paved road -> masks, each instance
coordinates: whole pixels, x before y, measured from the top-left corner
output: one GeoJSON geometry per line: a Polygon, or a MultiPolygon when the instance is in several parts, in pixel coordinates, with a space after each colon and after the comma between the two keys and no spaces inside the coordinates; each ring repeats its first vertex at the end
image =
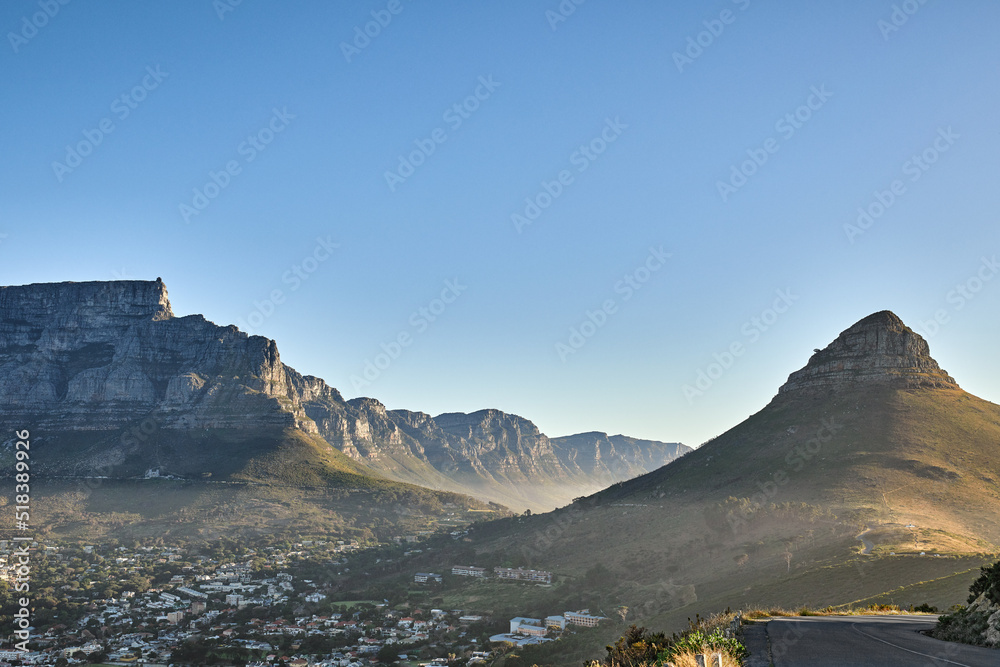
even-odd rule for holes
{"type": "Polygon", "coordinates": [[[863,543],[863,549],[861,553],[865,555],[870,555],[875,546],[874,543],[864,537],[871,531],[867,530],[856,537],[863,543]]]}
{"type": "Polygon", "coordinates": [[[990,649],[939,641],[923,635],[919,631],[933,627],[936,616],[834,616],[830,617],[794,617],[774,619],[767,624],[767,631],[775,667],[918,667],[996,667],[1000,666],[1000,650],[990,649]]]}

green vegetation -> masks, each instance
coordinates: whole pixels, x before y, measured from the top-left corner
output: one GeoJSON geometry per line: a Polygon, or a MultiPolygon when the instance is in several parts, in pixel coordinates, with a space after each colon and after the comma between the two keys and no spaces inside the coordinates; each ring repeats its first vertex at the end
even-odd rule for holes
{"type": "Polygon", "coordinates": [[[939,639],[970,644],[996,647],[1000,641],[1000,626],[995,619],[1000,616],[1000,560],[992,565],[982,567],[980,577],[975,580],[969,589],[968,606],[958,606],[953,613],[941,616],[933,632],[933,636],[939,639]]]}
{"type": "Polygon", "coordinates": [[[696,654],[722,653],[724,667],[738,667],[747,655],[747,649],[738,638],[730,635],[730,627],[736,615],[729,610],[703,619],[697,615],[694,621],[689,620],[689,628],[668,638],[663,632],[653,632],[643,627],[632,625],[613,644],[606,647],[606,657],[601,661],[590,661],[588,667],[651,667],[669,664],[680,666],[694,665],[696,654]]]}
{"type": "Polygon", "coordinates": [[[980,595],[984,595],[988,600],[994,604],[1000,605],[1000,561],[988,566],[981,567],[981,575],[970,587],[970,594],[968,598],[968,603],[973,603],[980,595]]]}

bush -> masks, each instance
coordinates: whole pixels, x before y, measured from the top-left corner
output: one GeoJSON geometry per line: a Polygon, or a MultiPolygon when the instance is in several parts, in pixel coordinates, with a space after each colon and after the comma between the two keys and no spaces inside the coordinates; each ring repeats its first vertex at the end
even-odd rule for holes
{"type": "Polygon", "coordinates": [[[613,646],[606,646],[607,656],[603,664],[616,667],[637,667],[641,665],[652,664],[663,650],[670,642],[663,633],[652,633],[645,628],[632,625],[616,642],[613,646]]]}
{"type": "Polygon", "coordinates": [[[987,605],[1000,605],[1000,561],[992,565],[982,567],[980,576],[970,587],[969,603],[971,607],[958,607],[953,613],[941,616],[931,635],[938,639],[978,645],[983,645],[984,636],[989,624],[990,611],[987,605]],[[973,605],[980,597],[984,597],[985,602],[973,605]]]}
{"type": "Polygon", "coordinates": [[[739,662],[748,655],[745,646],[734,638],[729,638],[724,635],[721,628],[717,628],[710,633],[706,633],[699,629],[692,630],[675,641],[656,657],[661,663],[670,660],[680,654],[685,653],[692,653],[697,654],[702,653],[723,652],[739,662]]]}
{"type": "Polygon", "coordinates": [[[593,662],[591,667],[644,667],[664,664],[668,661],[686,665],[694,655],[709,653],[724,653],[724,664],[739,664],[748,654],[744,645],[736,639],[727,637],[724,630],[735,616],[728,609],[725,613],[702,619],[698,614],[693,622],[689,620],[690,629],[680,634],[673,634],[669,639],[662,633],[652,633],[646,629],[634,625],[612,646],[606,646],[608,655],[602,663],[593,662]]]}
{"type": "Polygon", "coordinates": [[[976,645],[982,643],[982,634],[987,629],[988,620],[985,615],[971,613],[966,609],[962,609],[954,614],[941,616],[933,632],[933,637],[937,639],[976,645]]]}
{"type": "Polygon", "coordinates": [[[937,607],[929,605],[928,603],[923,603],[919,605],[911,605],[910,611],[915,612],[935,613],[939,611],[937,607]]]}

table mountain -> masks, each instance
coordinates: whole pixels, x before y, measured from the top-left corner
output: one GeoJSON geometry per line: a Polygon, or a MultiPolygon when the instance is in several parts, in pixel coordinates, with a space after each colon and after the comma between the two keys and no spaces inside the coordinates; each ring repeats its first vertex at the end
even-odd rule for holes
{"type": "Polygon", "coordinates": [[[275,341],[216,324],[199,315],[175,317],[164,284],[159,280],[63,283],[0,287],[0,428],[9,433],[29,426],[47,446],[34,467],[39,474],[127,478],[153,474],[192,478],[268,480],[274,474],[291,483],[315,483],[332,473],[396,480],[448,491],[470,494],[518,507],[549,508],[661,465],[687,450],[681,445],[634,441],[630,447],[583,454],[582,459],[600,458],[600,462],[580,465],[571,441],[557,447],[528,420],[496,410],[438,415],[388,409],[371,397],[348,400],[321,379],[301,374],[281,362],[275,341]],[[277,454],[292,442],[296,455],[277,454]]]}

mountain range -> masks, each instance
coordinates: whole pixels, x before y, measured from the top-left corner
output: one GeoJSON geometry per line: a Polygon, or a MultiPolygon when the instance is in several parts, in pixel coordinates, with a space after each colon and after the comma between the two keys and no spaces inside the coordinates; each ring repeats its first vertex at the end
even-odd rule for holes
{"type": "Polygon", "coordinates": [[[320,378],[302,374],[282,363],[274,340],[246,334],[233,326],[219,326],[198,315],[174,316],[164,283],[157,281],[58,283],[0,287],[0,427],[8,434],[29,424],[44,447],[34,465],[35,475],[124,478],[153,477],[317,484],[333,472],[394,481],[473,496],[519,509],[545,510],[654,469],[690,451],[685,445],[592,433],[550,439],[527,419],[491,409],[468,414],[448,413],[433,417],[420,411],[390,410],[373,398],[346,399],[320,378]],[[278,454],[292,442],[296,455],[278,454]]]}
{"type": "MultiPolygon", "coordinates": [[[[517,595],[517,610],[484,606],[484,612],[542,614],[546,608],[629,607],[629,617],[652,627],[680,629],[688,616],[746,604],[799,606],[878,602],[947,606],[961,599],[980,566],[1000,549],[1000,406],[967,393],[931,356],[927,342],[888,310],[869,315],[848,328],[794,371],[761,410],[697,449],[594,432],[550,439],[525,418],[495,410],[436,415],[387,408],[372,397],[346,400],[334,387],[282,364],[274,341],[194,316],[174,317],[161,280],[47,284],[0,288],[0,428],[5,433],[31,429],[32,512],[70,535],[92,524],[134,536],[174,535],[186,528],[206,538],[246,531],[333,532],[383,541],[397,534],[473,523],[465,540],[445,540],[413,562],[430,572],[453,563],[521,565],[554,571],[557,586],[517,595]],[[536,512],[514,516],[501,505],[536,512]]],[[[13,440],[0,447],[0,465],[13,469],[13,440]]]]}

